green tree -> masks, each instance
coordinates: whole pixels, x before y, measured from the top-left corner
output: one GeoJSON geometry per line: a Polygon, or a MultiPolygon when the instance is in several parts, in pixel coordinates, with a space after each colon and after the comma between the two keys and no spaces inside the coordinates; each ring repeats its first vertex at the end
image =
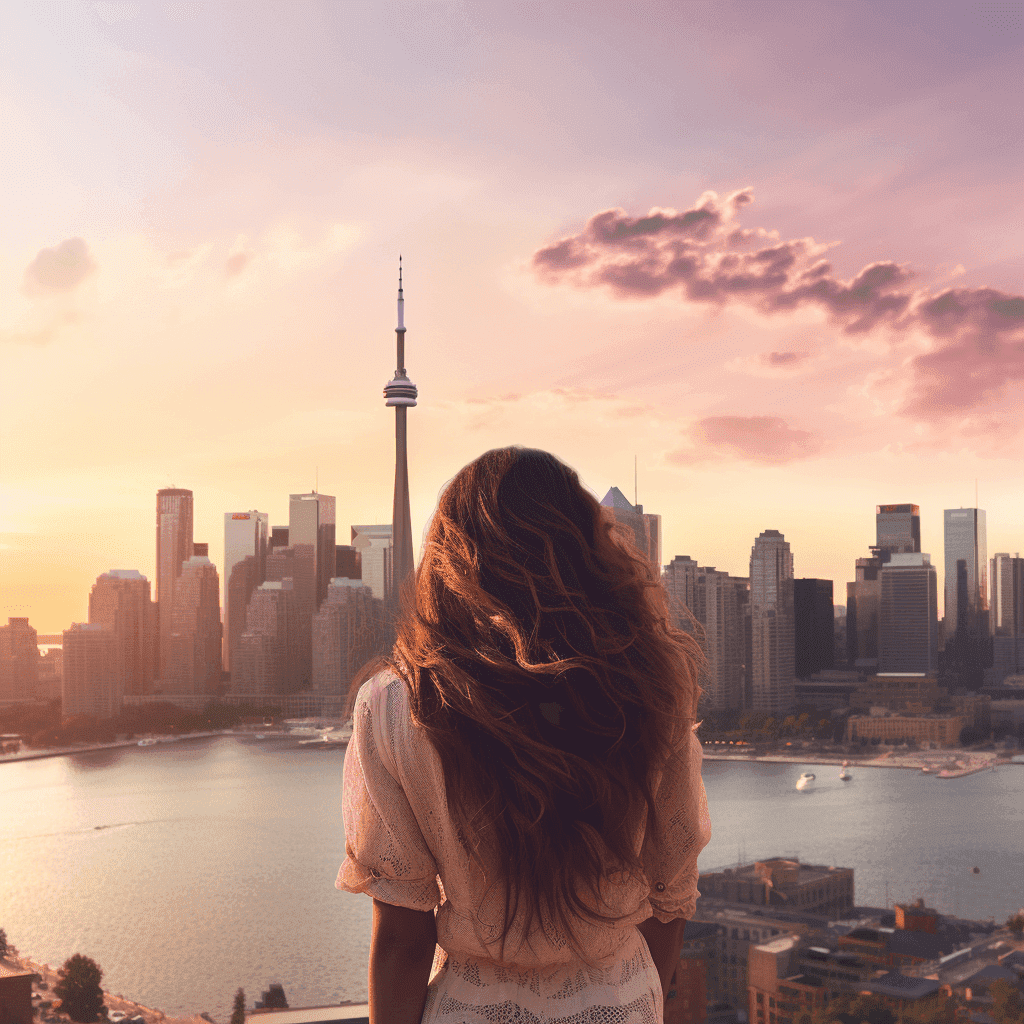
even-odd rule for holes
{"type": "Polygon", "coordinates": [[[66,960],[59,973],[59,979],[54,988],[54,992],[61,1001],[61,1010],[79,1024],[92,1024],[104,1009],[103,992],[101,986],[102,970],[92,959],[81,954],[76,954],[66,960]]]}
{"type": "Polygon", "coordinates": [[[6,958],[10,951],[10,947],[7,938],[5,930],[0,927],[0,958],[6,958]]]}
{"type": "Polygon", "coordinates": [[[245,1024],[246,1009],[245,1002],[245,994],[243,989],[239,988],[236,992],[234,998],[232,1014],[230,1020],[230,1024],[245,1024]]]}
{"type": "Polygon", "coordinates": [[[1024,912],[1020,912],[1007,919],[1006,925],[1013,934],[1019,939],[1024,933],[1024,912]]]}

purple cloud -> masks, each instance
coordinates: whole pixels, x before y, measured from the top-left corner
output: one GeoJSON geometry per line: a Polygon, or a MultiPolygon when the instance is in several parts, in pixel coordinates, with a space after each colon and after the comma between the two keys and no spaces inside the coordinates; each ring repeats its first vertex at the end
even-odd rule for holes
{"type": "Polygon", "coordinates": [[[24,275],[24,289],[30,293],[49,293],[71,291],[97,268],[85,241],[78,236],[66,240],[53,247],[41,249],[26,269],[24,275]]]}
{"type": "Polygon", "coordinates": [[[676,464],[691,465],[723,457],[739,458],[762,464],[778,465],[813,456],[821,449],[816,437],[810,432],[790,427],[783,418],[767,416],[712,416],[700,420],[692,425],[688,433],[691,446],[669,453],[667,458],[676,464]]]}
{"type": "MultiPolygon", "coordinates": [[[[750,188],[723,198],[707,192],[692,209],[682,212],[657,208],[644,217],[631,217],[619,208],[594,214],[581,232],[539,249],[533,256],[533,267],[544,280],[587,288],[606,288],[619,298],[643,299],[673,292],[685,301],[721,306],[739,302],[771,315],[808,307],[822,308],[832,323],[850,336],[883,328],[900,335],[919,330],[933,338],[933,349],[911,360],[903,412],[916,418],[942,420],[997,397],[1008,384],[1024,380],[1024,297],[987,288],[950,289],[935,295],[912,287],[913,271],[892,261],[871,262],[850,280],[839,280],[823,254],[829,248],[809,238],[781,240],[771,232],[737,226],[734,218],[753,198],[750,188]]],[[[792,365],[807,353],[771,353],[764,361],[771,366],[792,365]]]]}
{"type": "Polygon", "coordinates": [[[762,361],[767,365],[771,367],[782,367],[793,366],[805,360],[809,357],[810,353],[805,351],[772,351],[762,356],[762,361]]]}

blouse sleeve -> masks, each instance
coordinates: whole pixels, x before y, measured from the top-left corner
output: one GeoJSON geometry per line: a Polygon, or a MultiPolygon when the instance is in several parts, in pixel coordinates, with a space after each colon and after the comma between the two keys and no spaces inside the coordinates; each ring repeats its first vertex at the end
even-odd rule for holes
{"type": "Polygon", "coordinates": [[[655,798],[657,811],[656,828],[648,828],[641,854],[650,889],[649,897],[655,917],[664,923],[681,918],[689,920],[693,916],[697,899],[698,855],[711,838],[711,827],[706,796],[701,775],[702,747],[695,734],[690,730],[689,737],[678,748],[667,764],[655,798]]]}
{"type": "Polygon", "coordinates": [[[387,722],[382,699],[386,701],[386,688],[377,677],[365,683],[358,694],[353,714],[353,733],[345,755],[343,783],[343,817],[346,846],[346,857],[339,871],[336,888],[355,893],[365,893],[385,903],[421,911],[433,910],[440,902],[436,863],[426,844],[407,797],[396,777],[397,773],[382,728],[387,722]]]}

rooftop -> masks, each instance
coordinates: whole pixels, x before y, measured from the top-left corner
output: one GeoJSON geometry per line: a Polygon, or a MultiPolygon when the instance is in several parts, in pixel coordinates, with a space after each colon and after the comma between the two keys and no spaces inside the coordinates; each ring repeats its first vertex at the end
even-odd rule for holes
{"type": "Polygon", "coordinates": [[[872,981],[864,983],[864,991],[878,995],[907,1000],[917,1000],[938,992],[941,985],[937,980],[913,978],[894,971],[886,974],[872,981]]]}

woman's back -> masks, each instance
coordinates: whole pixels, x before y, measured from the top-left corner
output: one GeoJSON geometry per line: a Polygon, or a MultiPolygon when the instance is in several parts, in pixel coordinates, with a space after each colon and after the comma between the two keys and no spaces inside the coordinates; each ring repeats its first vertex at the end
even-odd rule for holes
{"type": "MultiPolygon", "coordinates": [[[[486,454],[458,474],[441,498],[399,629],[391,670],[370,680],[359,692],[345,771],[346,853],[338,887],[372,894],[378,903],[427,913],[435,909],[439,956],[431,991],[461,1005],[474,985],[488,1001],[514,976],[546,1007],[540,1020],[560,1019],[558,1000],[577,992],[579,1006],[624,1007],[639,984],[650,1004],[652,963],[636,927],[653,913],[662,922],[689,917],[696,897],[696,857],[709,835],[698,744],[692,732],[698,650],[693,638],[672,626],[655,570],[621,538],[571,470],[546,453],[503,448],[486,454]]],[[[646,1020],[639,1003],[630,1015],[579,1019],[646,1020]]],[[[492,1019],[461,1010],[452,1020],[492,1019]]]]}

